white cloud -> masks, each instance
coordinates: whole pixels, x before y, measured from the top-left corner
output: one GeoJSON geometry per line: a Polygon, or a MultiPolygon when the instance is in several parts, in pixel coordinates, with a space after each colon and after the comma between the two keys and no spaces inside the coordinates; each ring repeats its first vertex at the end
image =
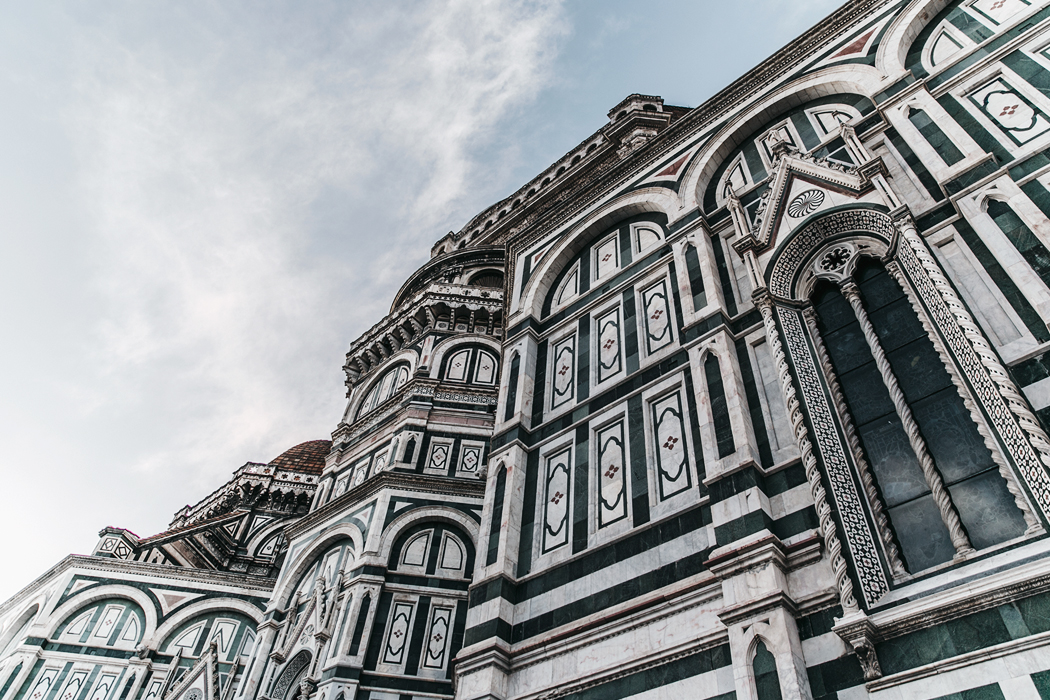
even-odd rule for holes
{"type": "Polygon", "coordinates": [[[80,159],[80,188],[100,244],[94,262],[106,305],[100,314],[94,360],[102,372],[83,411],[138,410],[156,414],[144,427],[156,437],[139,455],[137,467],[155,474],[174,469],[209,487],[245,459],[269,459],[295,439],[325,436],[335,425],[341,403],[340,353],[353,336],[382,317],[397,286],[426,256],[444,226],[457,226],[488,202],[467,187],[501,122],[545,87],[564,24],[559,1],[439,0],[425,3],[397,2],[368,7],[339,4],[309,20],[290,7],[263,20],[254,5],[148,17],[135,13],[98,20],[79,47],[78,97],[70,112],[80,159]],[[141,32],[143,26],[186,37],[183,45],[141,32]]]}

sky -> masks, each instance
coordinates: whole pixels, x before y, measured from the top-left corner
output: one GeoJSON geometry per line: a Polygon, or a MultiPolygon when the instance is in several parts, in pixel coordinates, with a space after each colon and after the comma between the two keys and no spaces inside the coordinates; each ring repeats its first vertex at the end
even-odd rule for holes
{"type": "Polygon", "coordinates": [[[668,104],[695,107],[836,8],[836,0],[662,0],[656,4],[616,0],[362,0],[332,1],[230,0],[53,2],[0,4],[0,533],[0,602],[71,553],[91,553],[101,527],[117,525],[144,537],[164,530],[175,511],[206,496],[247,461],[267,462],[300,441],[330,438],[345,405],[342,365],[348,344],[383,317],[397,288],[428,256],[432,243],[529,180],[605,123],[608,110],[632,92],[662,96],[668,104]]]}

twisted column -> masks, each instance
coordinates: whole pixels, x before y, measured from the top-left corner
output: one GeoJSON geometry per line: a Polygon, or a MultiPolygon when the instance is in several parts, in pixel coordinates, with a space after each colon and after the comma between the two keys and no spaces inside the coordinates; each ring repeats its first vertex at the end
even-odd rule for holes
{"type": "Polygon", "coordinates": [[[864,308],[858,287],[851,279],[841,284],[841,290],[853,309],[877,366],[918,461],[925,480],[930,489],[943,521],[948,529],[957,558],[975,551],[970,543],[948,493],[906,400],[864,308]]]}
{"type": "MultiPolygon", "coordinates": [[[[907,215],[894,220],[908,251],[918,262],[920,269],[916,274],[925,273],[935,292],[943,303],[949,318],[940,320],[941,325],[954,320],[961,331],[971,350],[997,391],[985,403],[1003,401],[1027,439],[1027,445],[1018,444],[1011,433],[1017,428],[1001,425],[997,426],[1018,464],[1044,516],[1050,516],[1050,440],[994,351],[932,256],[918,232],[911,217],[907,215]]],[[[976,370],[957,346],[956,353],[968,374],[976,374],[976,370]]],[[[912,262],[901,251],[898,255],[906,267],[912,262]]],[[[939,309],[931,308],[936,318],[939,309]]],[[[994,415],[996,406],[988,406],[994,415]]]]}
{"type": "Polygon", "coordinates": [[[945,367],[957,388],[989,451],[1014,500],[1015,504],[1022,513],[1026,523],[1027,532],[1031,534],[1042,530],[1039,520],[1032,511],[1015,475],[1006,462],[983,417],[977,409],[957,368],[950,360],[946,348],[931,323],[899,265],[896,261],[890,260],[886,265],[886,269],[902,288],[928,336],[933,343],[945,367]]]}
{"type": "Polygon", "coordinates": [[[858,606],[842,549],[821,479],[817,461],[805,424],[799,401],[794,388],[785,354],[773,316],[773,301],[766,293],[756,300],[764,322],[767,340],[776,366],[786,404],[787,411],[800,452],[813,499],[825,545],[835,576],[842,608],[847,615],[859,612],[858,606]]]}
{"type": "Polygon", "coordinates": [[[803,310],[819,360],[830,389],[834,406],[839,416],[851,451],[858,469],[865,494],[886,553],[891,570],[895,578],[906,577],[908,573],[905,568],[896,544],[893,539],[888,517],[885,513],[870,467],[865,457],[850,414],[846,407],[844,395],[817,326],[816,310],[811,306],[803,310]]]}

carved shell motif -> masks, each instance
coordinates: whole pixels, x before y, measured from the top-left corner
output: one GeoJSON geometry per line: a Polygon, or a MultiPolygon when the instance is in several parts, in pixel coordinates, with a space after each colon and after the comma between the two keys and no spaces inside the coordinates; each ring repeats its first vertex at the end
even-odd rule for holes
{"type": "Polygon", "coordinates": [[[788,206],[788,213],[791,218],[799,218],[807,216],[817,210],[821,205],[825,198],[824,192],[817,189],[811,189],[801,193],[792,200],[788,206]]]}

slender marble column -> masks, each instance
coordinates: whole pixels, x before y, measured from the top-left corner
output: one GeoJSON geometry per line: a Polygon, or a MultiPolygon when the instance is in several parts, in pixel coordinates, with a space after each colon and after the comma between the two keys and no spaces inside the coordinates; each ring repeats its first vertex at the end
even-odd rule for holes
{"type": "Polygon", "coordinates": [[[800,402],[795,391],[787,361],[773,315],[773,302],[769,293],[758,295],[755,301],[761,312],[771,353],[776,365],[788,412],[802,458],[829,559],[835,575],[841,605],[846,615],[858,613],[859,607],[854,594],[852,581],[849,577],[846,561],[842,554],[842,547],[821,480],[819,468],[812,443],[809,438],[800,402]]]}
{"type": "Polygon", "coordinates": [[[891,260],[886,265],[886,269],[904,290],[915,312],[934,345],[945,367],[963,398],[966,406],[969,411],[997,466],[1000,474],[1006,482],[1008,490],[1014,498],[1015,504],[1022,513],[1027,527],[1026,534],[1035,534],[1043,531],[1038,519],[1032,511],[1017,481],[1017,477],[1008,466],[989,428],[973,404],[971,399],[967,397],[968,392],[965,383],[954,364],[947,360],[948,353],[929,320],[925,315],[917,298],[909,282],[897,262],[891,260]]]}
{"type": "Polygon", "coordinates": [[[892,534],[890,526],[869,465],[865,457],[851,417],[845,405],[844,395],[817,326],[816,310],[811,306],[803,310],[803,315],[807,321],[818,357],[831,391],[834,406],[840,417],[847,440],[858,469],[865,495],[868,501],[894,577],[899,578],[906,576],[908,572],[905,568],[892,534]]]}
{"type": "Polygon", "coordinates": [[[841,285],[842,292],[852,307],[894,405],[896,412],[902,423],[912,448],[916,455],[925,480],[930,489],[943,521],[947,527],[958,558],[974,552],[941,477],[905,398],[863,305],[859,289],[853,280],[848,280],[841,285]]]}

